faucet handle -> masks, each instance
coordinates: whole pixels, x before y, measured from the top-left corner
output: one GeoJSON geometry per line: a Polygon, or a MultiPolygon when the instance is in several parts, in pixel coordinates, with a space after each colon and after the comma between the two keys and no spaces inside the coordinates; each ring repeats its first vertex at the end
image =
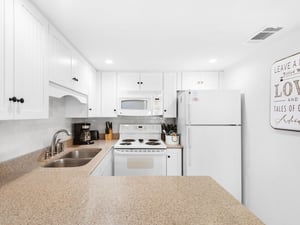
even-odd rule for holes
{"type": "Polygon", "coordinates": [[[46,160],[50,158],[50,151],[46,150],[48,151],[45,151],[45,154],[44,159],[46,160]]]}
{"type": "Polygon", "coordinates": [[[61,139],[57,139],[55,143],[55,153],[57,154],[63,151],[63,142],[61,142],[61,139]]]}
{"type": "Polygon", "coordinates": [[[62,142],[58,142],[56,146],[57,148],[57,153],[63,152],[64,150],[64,143],[62,142]]]}

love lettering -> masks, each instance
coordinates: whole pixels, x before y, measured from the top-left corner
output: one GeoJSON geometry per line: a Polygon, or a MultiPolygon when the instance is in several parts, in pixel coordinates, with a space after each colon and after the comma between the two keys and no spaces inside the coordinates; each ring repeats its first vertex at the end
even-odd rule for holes
{"type": "Polygon", "coordinates": [[[291,95],[295,89],[297,91],[297,95],[300,95],[300,87],[299,80],[295,80],[291,82],[289,81],[285,83],[281,86],[278,84],[274,85],[275,87],[275,98],[282,97],[283,95],[287,97],[291,95]]]}

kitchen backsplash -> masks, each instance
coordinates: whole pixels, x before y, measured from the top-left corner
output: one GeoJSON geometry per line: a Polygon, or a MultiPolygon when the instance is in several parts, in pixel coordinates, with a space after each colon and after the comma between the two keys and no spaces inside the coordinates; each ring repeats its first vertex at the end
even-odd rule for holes
{"type": "Polygon", "coordinates": [[[64,99],[50,98],[49,105],[49,119],[39,120],[26,120],[4,121],[0,121],[0,135],[1,139],[0,158],[0,162],[4,161],[27,154],[50,145],[51,139],[54,133],[58,130],[62,128],[71,129],[71,124],[72,120],[64,118],[65,114],[64,99]]]}
{"type": "Polygon", "coordinates": [[[175,123],[175,119],[166,119],[159,117],[119,117],[115,118],[99,118],[79,119],[73,119],[72,121],[73,123],[77,123],[86,122],[91,123],[91,130],[99,130],[100,133],[104,133],[105,129],[105,121],[109,121],[113,123],[113,133],[119,133],[119,125],[122,124],[161,124],[162,122],[167,123],[175,123]]]}

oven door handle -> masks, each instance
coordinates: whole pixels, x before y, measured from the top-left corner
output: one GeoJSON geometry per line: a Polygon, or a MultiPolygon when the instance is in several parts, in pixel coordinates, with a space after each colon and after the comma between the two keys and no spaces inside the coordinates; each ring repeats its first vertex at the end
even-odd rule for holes
{"type": "Polygon", "coordinates": [[[153,151],[155,152],[149,151],[144,151],[140,152],[136,151],[121,151],[115,150],[115,155],[121,155],[138,156],[145,156],[143,155],[152,156],[166,156],[166,152],[165,150],[161,151],[153,151]]]}

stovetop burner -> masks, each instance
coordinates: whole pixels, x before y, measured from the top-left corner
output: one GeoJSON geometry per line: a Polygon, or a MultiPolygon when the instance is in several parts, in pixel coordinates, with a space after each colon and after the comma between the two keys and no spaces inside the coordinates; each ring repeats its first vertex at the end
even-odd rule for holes
{"type": "Polygon", "coordinates": [[[160,143],[158,142],[153,141],[150,141],[145,143],[147,145],[160,145],[160,143]]]}
{"type": "Polygon", "coordinates": [[[125,143],[120,143],[120,145],[131,145],[131,143],[129,142],[123,142],[125,143]]]}
{"type": "Polygon", "coordinates": [[[133,139],[123,139],[122,142],[135,142],[135,140],[133,139]]]}
{"type": "Polygon", "coordinates": [[[158,142],[160,140],[156,139],[148,139],[149,142],[158,142]]]}

